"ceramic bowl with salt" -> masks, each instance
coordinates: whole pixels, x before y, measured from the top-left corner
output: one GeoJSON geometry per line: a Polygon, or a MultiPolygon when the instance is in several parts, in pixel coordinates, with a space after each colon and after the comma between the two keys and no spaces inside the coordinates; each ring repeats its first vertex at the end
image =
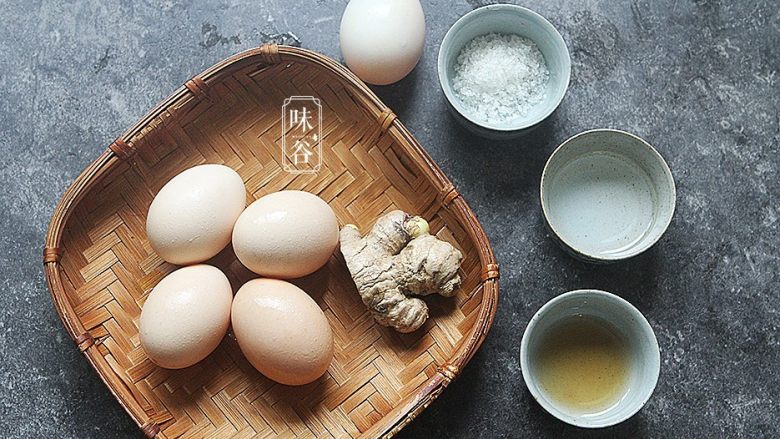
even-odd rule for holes
{"type": "Polygon", "coordinates": [[[606,263],[625,259],[642,253],[658,241],[670,224],[675,209],[676,189],[670,169],[660,154],[650,144],[638,137],[623,131],[608,129],[598,129],[581,133],[568,139],[555,150],[546,163],[541,179],[540,194],[544,218],[553,238],[574,256],[589,262],[606,263]]]}
{"type": "Polygon", "coordinates": [[[567,90],[571,72],[571,62],[566,44],[561,36],[551,23],[535,12],[520,6],[504,4],[482,6],[461,17],[449,30],[442,41],[438,56],[438,75],[442,89],[455,118],[471,131],[482,136],[492,138],[510,138],[519,136],[545,119],[559,106],[567,90]],[[492,34],[516,35],[534,43],[543,57],[549,74],[540,100],[534,102],[530,108],[506,120],[488,121],[459,97],[453,86],[459,54],[475,38],[492,34]]]}

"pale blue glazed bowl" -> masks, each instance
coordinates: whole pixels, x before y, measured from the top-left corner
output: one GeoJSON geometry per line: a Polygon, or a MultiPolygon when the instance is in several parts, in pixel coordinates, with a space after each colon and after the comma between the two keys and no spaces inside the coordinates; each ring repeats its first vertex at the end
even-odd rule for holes
{"type": "Polygon", "coordinates": [[[442,89],[449,103],[453,115],[467,128],[479,135],[492,138],[510,138],[519,136],[527,130],[543,121],[559,106],[567,90],[571,72],[571,63],[567,46],[558,31],[542,16],[526,8],[507,4],[496,4],[482,7],[474,10],[461,17],[449,30],[442,41],[438,56],[438,75],[442,89]],[[494,124],[481,120],[466,109],[453,91],[451,82],[457,57],[464,46],[476,37],[490,33],[515,34],[529,39],[536,44],[544,57],[550,74],[545,99],[534,107],[526,114],[500,124],[494,124]]]}
{"type": "Polygon", "coordinates": [[[604,291],[592,289],[582,289],[568,292],[553,298],[540,308],[529,322],[522,337],[520,351],[520,361],[523,378],[533,398],[549,413],[564,422],[581,428],[601,428],[611,426],[627,420],[639,411],[649,400],[657,384],[660,372],[660,351],[654,331],[642,313],[627,301],[613,294],[604,291]],[[607,409],[597,413],[581,413],[562,406],[549,396],[539,382],[538,354],[543,347],[542,343],[544,336],[556,323],[573,316],[583,316],[598,319],[611,325],[616,331],[627,347],[631,366],[627,387],[619,401],[607,409]]]}
{"type": "Polygon", "coordinates": [[[630,133],[612,129],[596,129],[577,134],[560,145],[549,158],[543,171],[540,186],[540,196],[543,214],[551,236],[566,250],[575,257],[592,263],[609,263],[633,257],[647,250],[658,241],[670,225],[676,205],[676,191],[673,176],[663,157],[646,141],[630,133]]]}

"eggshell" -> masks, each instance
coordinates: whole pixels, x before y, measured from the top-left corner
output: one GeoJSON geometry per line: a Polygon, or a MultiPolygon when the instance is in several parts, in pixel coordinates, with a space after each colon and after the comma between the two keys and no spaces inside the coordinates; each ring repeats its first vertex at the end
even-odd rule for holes
{"type": "Polygon", "coordinates": [[[366,82],[378,85],[384,85],[397,82],[413,70],[422,55],[425,36],[425,17],[419,0],[350,0],[343,14],[340,29],[340,41],[341,51],[347,65],[356,75],[366,82]]]}
{"type": "Polygon", "coordinates": [[[255,201],[243,212],[236,222],[233,232],[233,248],[239,260],[252,271],[263,276],[287,279],[301,277],[312,273],[324,265],[333,253],[339,241],[339,230],[337,218],[328,204],[316,195],[301,191],[288,190],[269,194],[255,201]]]}
{"type": "Polygon", "coordinates": [[[185,265],[204,261],[216,255],[230,242],[233,225],[245,207],[246,201],[246,189],[240,176],[229,167],[215,164],[207,164],[193,167],[182,172],[166,183],[155,197],[149,209],[146,225],[147,236],[153,249],[166,261],[174,264],[185,265]]]}
{"type": "Polygon", "coordinates": [[[218,269],[209,265],[200,264],[181,268],[164,277],[153,289],[143,306],[139,324],[141,346],[154,363],[164,368],[177,369],[188,367],[204,359],[217,347],[227,331],[229,325],[232,296],[231,286],[226,276],[218,269]]]}
{"type": "Polygon", "coordinates": [[[332,361],[334,349],[332,331],[324,314],[314,300],[300,288],[286,281],[260,278],[249,281],[238,290],[232,308],[232,324],[234,334],[242,351],[251,364],[266,377],[285,385],[302,385],[312,382],[324,374],[332,361]]]}

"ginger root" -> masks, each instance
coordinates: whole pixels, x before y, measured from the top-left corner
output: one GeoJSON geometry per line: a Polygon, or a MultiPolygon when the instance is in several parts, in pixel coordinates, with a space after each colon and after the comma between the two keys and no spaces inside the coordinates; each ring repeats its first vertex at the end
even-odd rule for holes
{"type": "Polygon", "coordinates": [[[411,217],[403,211],[397,210],[388,213],[379,218],[369,233],[363,238],[355,225],[346,225],[340,232],[341,251],[364,303],[369,309],[377,322],[384,326],[392,327],[403,333],[414,332],[428,319],[428,307],[423,300],[408,295],[423,296],[436,293],[446,297],[454,295],[461,281],[458,271],[462,258],[461,252],[450,244],[430,235],[428,223],[420,217],[411,217]]]}

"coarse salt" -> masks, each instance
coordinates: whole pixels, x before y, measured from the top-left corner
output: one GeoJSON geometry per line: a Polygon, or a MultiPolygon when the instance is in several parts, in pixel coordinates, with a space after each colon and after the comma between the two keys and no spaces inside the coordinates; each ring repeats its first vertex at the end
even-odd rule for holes
{"type": "Polygon", "coordinates": [[[500,124],[527,114],[531,108],[545,98],[549,72],[544,57],[534,42],[526,38],[511,34],[490,33],[475,38],[463,47],[456,60],[452,82],[453,91],[470,115],[489,123],[500,124]]]}

